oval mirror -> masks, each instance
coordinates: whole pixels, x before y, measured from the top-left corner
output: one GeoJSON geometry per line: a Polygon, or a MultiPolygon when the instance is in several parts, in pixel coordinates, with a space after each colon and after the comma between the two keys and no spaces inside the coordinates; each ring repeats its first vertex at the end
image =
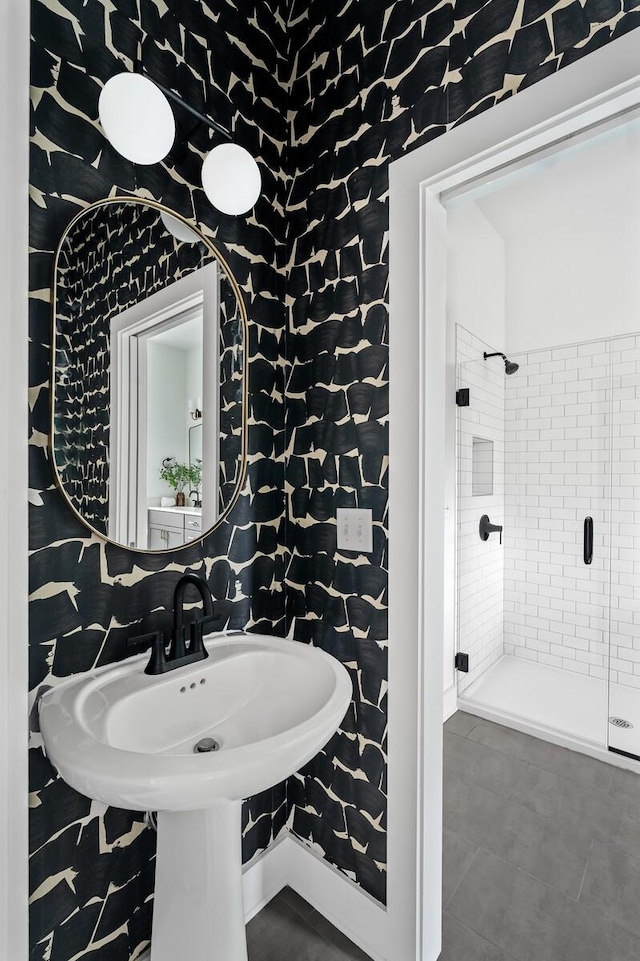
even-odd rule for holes
{"type": "Polygon", "coordinates": [[[223,258],[196,227],[158,203],[121,197],[99,202],[85,209],[71,222],[61,240],[55,259],[53,344],[52,451],[59,486],[81,520],[97,534],[129,549],[153,551],[177,549],[203,537],[231,508],[243,483],[246,455],[246,375],[247,317],[238,285],[223,258]]]}

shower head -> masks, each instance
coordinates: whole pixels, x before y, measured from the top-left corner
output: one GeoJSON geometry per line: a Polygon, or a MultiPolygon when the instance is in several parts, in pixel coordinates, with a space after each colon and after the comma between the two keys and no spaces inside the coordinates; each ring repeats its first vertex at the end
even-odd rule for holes
{"type": "Polygon", "coordinates": [[[509,361],[504,354],[500,352],[490,353],[484,352],[483,356],[485,361],[489,358],[497,356],[502,357],[505,365],[505,371],[506,375],[510,375],[515,373],[519,369],[519,365],[517,363],[509,361]]]}

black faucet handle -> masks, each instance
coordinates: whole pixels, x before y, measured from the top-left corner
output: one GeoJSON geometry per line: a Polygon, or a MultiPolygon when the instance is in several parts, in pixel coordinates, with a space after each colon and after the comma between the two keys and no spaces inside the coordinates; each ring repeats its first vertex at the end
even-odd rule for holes
{"type": "Polygon", "coordinates": [[[186,654],[186,632],[184,626],[177,626],[173,629],[169,657],[170,660],[174,660],[184,658],[186,654]]]}
{"type": "Polygon", "coordinates": [[[223,615],[210,615],[198,620],[192,622],[190,626],[190,645],[189,654],[201,653],[203,657],[209,656],[205,650],[203,640],[204,635],[223,620],[223,615]]]}
{"type": "Polygon", "coordinates": [[[150,646],[152,650],[150,659],[145,669],[145,673],[153,675],[164,673],[166,670],[166,653],[165,649],[166,641],[166,637],[164,633],[157,631],[156,631],[128,638],[126,642],[127,649],[142,651],[147,650],[150,646]]]}
{"type": "Polygon", "coordinates": [[[152,651],[150,659],[145,669],[145,673],[149,675],[155,675],[163,673],[167,670],[167,664],[165,644],[166,639],[164,633],[156,632],[153,638],[152,645],[152,651]]]}
{"type": "Polygon", "coordinates": [[[126,643],[126,648],[129,650],[136,650],[142,652],[152,647],[154,640],[160,633],[156,631],[152,631],[147,633],[127,638],[126,643]]]}

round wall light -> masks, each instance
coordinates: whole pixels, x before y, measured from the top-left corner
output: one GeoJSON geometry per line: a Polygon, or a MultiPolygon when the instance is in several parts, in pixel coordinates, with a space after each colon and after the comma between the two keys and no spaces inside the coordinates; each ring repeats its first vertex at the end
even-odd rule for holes
{"type": "Polygon", "coordinates": [[[107,138],[114,148],[127,159],[137,164],[148,165],[156,163],[164,159],[171,149],[175,138],[176,128],[172,110],[165,96],[151,80],[139,74],[125,72],[110,78],[102,90],[99,100],[99,118],[107,138]]]}
{"type": "Polygon", "coordinates": [[[234,143],[225,143],[213,148],[204,161],[202,169],[202,182],[205,193],[212,204],[223,213],[231,215],[239,215],[247,212],[256,204],[261,192],[261,176],[257,163],[248,151],[234,143]]]}

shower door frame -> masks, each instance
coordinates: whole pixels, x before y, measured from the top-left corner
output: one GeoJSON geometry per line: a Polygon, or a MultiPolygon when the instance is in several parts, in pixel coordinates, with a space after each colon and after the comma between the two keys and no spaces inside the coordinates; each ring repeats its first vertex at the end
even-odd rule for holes
{"type": "Polygon", "coordinates": [[[445,586],[455,576],[455,558],[450,540],[455,527],[454,442],[453,431],[446,431],[455,403],[455,360],[447,343],[451,336],[446,315],[446,212],[440,196],[582,132],[640,104],[640,30],[635,30],[392,163],[390,167],[390,493],[389,678],[389,918],[396,932],[415,922],[415,957],[421,961],[436,961],[441,947],[441,907],[442,801],[443,637],[451,631],[452,605],[445,601],[445,586]],[[416,403],[407,405],[407,384],[416,391],[416,403]]]}

